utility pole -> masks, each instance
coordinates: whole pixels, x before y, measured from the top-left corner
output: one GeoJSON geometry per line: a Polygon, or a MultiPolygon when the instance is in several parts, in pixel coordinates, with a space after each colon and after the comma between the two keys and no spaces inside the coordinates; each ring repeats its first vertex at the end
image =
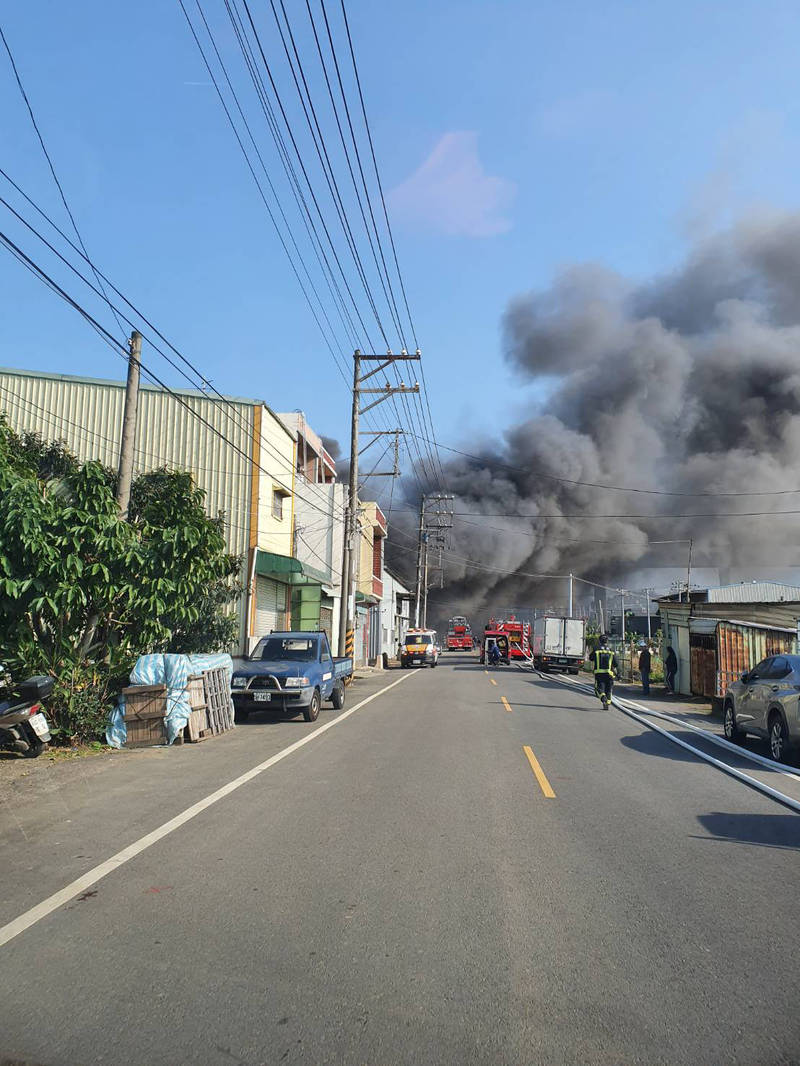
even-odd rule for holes
{"type": "Polygon", "coordinates": [[[141,364],[140,363],[142,338],[140,332],[133,330],[129,342],[129,357],[121,440],[116,499],[122,519],[127,518],[130,501],[136,429],[141,364]]]}
{"type": "Polygon", "coordinates": [[[427,534],[425,540],[424,563],[423,598],[423,605],[422,622],[423,628],[427,628],[427,610],[428,588],[428,560],[429,554],[427,534]]]}
{"type": "Polygon", "coordinates": [[[690,603],[691,568],[692,560],[692,552],[693,542],[691,538],[689,541],[687,569],[687,604],[690,603]]]}
{"type": "Polygon", "coordinates": [[[420,512],[418,534],[417,573],[415,603],[415,627],[427,626],[428,559],[430,533],[434,533],[434,546],[442,549],[445,532],[452,527],[452,521],[449,512],[440,510],[428,512],[427,505],[430,500],[439,504],[453,499],[453,494],[431,493],[422,495],[420,503],[420,512]],[[428,526],[428,518],[436,518],[435,524],[428,526]],[[450,523],[443,522],[444,518],[450,518],[450,523]]]}
{"type": "Polygon", "coordinates": [[[568,579],[568,617],[572,618],[573,612],[573,574],[570,572],[568,579]]]}
{"type": "Polygon", "coordinates": [[[354,357],[353,397],[352,401],[350,467],[347,509],[345,515],[338,649],[338,655],[352,657],[354,645],[356,570],[355,563],[359,541],[358,476],[359,434],[359,417],[391,396],[400,393],[419,393],[419,383],[407,387],[402,381],[399,386],[391,387],[388,382],[381,388],[364,388],[363,383],[396,361],[419,361],[422,353],[418,350],[412,355],[403,350],[401,354],[395,355],[390,351],[383,355],[362,353],[356,349],[354,357]],[[362,375],[361,368],[363,362],[373,362],[378,363],[373,369],[362,375]],[[376,394],[377,398],[361,407],[362,394],[376,394]]]}
{"type": "Polygon", "coordinates": [[[625,595],[624,590],[620,590],[621,604],[621,633],[623,646],[625,643],[626,632],[625,621],[625,595]]]}
{"type": "Polygon", "coordinates": [[[645,589],[646,603],[647,628],[648,647],[651,640],[651,621],[650,606],[651,602],[650,597],[650,588],[645,589]]]}
{"type": "Polygon", "coordinates": [[[418,527],[418,545],[416,575],[415,604],[415,628],[419,628],[420,624],[421,597],[422,581],[422,569],[423,547],[425,535],[425,494],[420,499],[419,529],[418,527]]]}

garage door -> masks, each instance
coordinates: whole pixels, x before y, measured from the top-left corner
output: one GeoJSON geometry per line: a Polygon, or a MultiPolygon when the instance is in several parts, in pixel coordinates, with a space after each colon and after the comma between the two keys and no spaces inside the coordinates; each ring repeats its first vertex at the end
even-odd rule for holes
{"type": "Polygon", "coordinates": [[[256,583],[256,629],[255,636],[259,638],[268,634],[273,630],[282,630],[285,626],[286,604],[286,586],[269,578],[258,575],[256,583]]]}

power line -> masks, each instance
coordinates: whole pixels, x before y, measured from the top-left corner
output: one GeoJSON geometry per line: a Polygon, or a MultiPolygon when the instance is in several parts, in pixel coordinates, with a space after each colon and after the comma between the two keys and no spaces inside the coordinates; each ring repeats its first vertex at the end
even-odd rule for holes
{"type": "MultiPolygon", "coordinates": [[[[0,37],[10,60],[16,82],[26,106],[29,116],[62,202],[84,254],[88,260],[88,253],[74,216],[69,206],[64,190],[56,172],[52,159],[47,148],[28,96],[23,84],[13,55],[4,32],[0,25],[0,37]]],[[[121,334],[124,335],[124,329],[118,316],[106,294],[99,276],[95,275],[96,279],[116,320],[121,334]]]]}
{"type": "MultiPolygon", "coordinates": [[[[75,300],[5,234],[0,231],[0,242],[29,270],[82,316],[118,354],[124,353],[123,357],[127,360],[127,347],[119,342],[84,308],[75,300]]],[[[254,462],[251,455],[240,447],[190,405],[181,395],[171,388],[152,371],[147,365],[141,362],[142,371],[152,382],[171,395],[179,405],[186,409],[191,416],[201,423],[248,462],[252,464],[290,495],[294,495],[308,503],[312,506],[316,506],[316,501],[311,501],[296,490],[285,484],[275,473],[254,462]]],[[[285,458],[273,448],[277,457],[283,462],[285,458]]]]}
{"type": "MultiPolygon", "coordinates": [[[[401,291],[415,346],[419,350],[419,344],[402,274],[378,165],[371,129],[368,117],[351,33],[344,0],[340,0],[342,15],[362,114],[385,221],[401,291]]],[[[435,436],[434,421],[430,408],[429,395],[424,366],[420,366],[430,426],[430,430],[435,446],[435,436]]],[[[441,486],[444,490],[444,471],[437,451],[436,456],[442,481],[441,486]]],[[[320,0],[323,12],[325,12],[325,0],[320,0]]]]}
{"type": "MultiPolygon", "coordinates": [[[[292,77],[324,176],[336,208],[339,219],[363,286],[385,344],[389,347],[389,341],[377,310],[376,304],[367,280],[366,274],[347,215],[343,200],[333,168],[329,153],[314,104],[283,1],[279,0],[298,70],[305,92],[305,96],[298,80],[294,64],[275,5],[274,0],[269,0],[292,77]]],[[[413,421],[407,397],[404,394],[401,398],[411,425],[413,421]]],[[[247,0],[243,0],[244,7],[253,26],[247,0]]],[[[400,382],[399,371],[394,366],[395,379],[400,382]]],[[[392,402],[399,417],[396,399],[393,395],[392,402]]],[[[272,76],[268,67],[268,73],[277,96],[272,76]]],[[[425,471],[424,461],[417,447],[420,460],[425,471]]],[[[296,149],[296,143],[290,129],[292,141],[296,149]]],[[[369,238],[369,230],[364,217],[365,226],[369,238]]],[[[281,111],[286,117],[281,103],[281,111]]]]}
{"type": "MultiPolygon", "coordinates": [[[[323,263],[320,259],[320,251],[324,257],[330,276],[330,278],[323,268],[323,274],[333,297],[332,281],[341,301],[341,294],[332,272],[327,256],[316,231],[315,223],[309,212],[293,171],[285,146],[282,141],[282,136],[277,126],[277,121],[275,117],[265,93],[265,89],[258,75],[254,65],[255,61],[255,57],[251,50],[244,34],[244,25],[241,21],[237,22],[237,17],[235,11],[227,0],[225,0],[226,4],[226,8],[234,30],[235,35],[258,96],[261,105],[265,115],[266,119],[285,169],[290,180],[290,185],[299,208],[302,200],[308,220],[301,214],[314,250],[321,268],[323,263]],[[309,223],[314,229],[314,234],[318,240],[316,245],[312,236],[312,232],[309,228],[309,223]]],[[[293,234],[284,210],[281,204],[277,193],[268,173],[264,162],[263,157],[258,149],[251,129],[244,115],[244,112],[224,63],[223,62],[215,40],[199,1],[197,0],[197,6],[207,33],[235,103],[255,150],[270,185],[270,187],[290,236],[293,244],[298,251],[298,255],[300,255],[296,239],[293,234]]],[[[291,263],[291,257],[278,227],[275,219],[267,204],[257,176],[248,155],[244,145],[239,135],[234,121],[229,109],[226,104],[208,58],[191,21],[182,0],[179,0],[182,9],[207,70],[214,84],[229,123],[232,129],[249,168],[264,201],[277,232],[291,263]]],[[[335,353],[328,343],[329,350],[337,364],[340,373],[347,386],[347,378],[339,360],[335,353]]],[[[310,277],[307,267],[301,256],[301,261],[311,284],[310,277]]],[[[337,262],[346,286],[347,284],[341,265],[337,258],[337,262]]],[[[352,293],[348,285],[348,290],[351,300],[356,308],[355,301],[352,293]]],[[[335,248],[333,248],[329,233],[327,234],[335,257],[336,255],[335,248]]],[[[326,313],[325,317],[332,329],[329,318],[326,313]]],[[[315,289],[315,294],[319,301],[319,296],[315,289]]],[[[296,276],[297,272],[292,263],[296,276]]],[[[324,220],[320,217],[324,227],[324,220]]],[[[279,105],[282,106],[278,97],[279,105]]],[[[320,302],[321,309],[324,311],[320,302]]],[[[333,302],[336,303],[335,297],[333,302]]],[[[343,302],[341,307],[344,308],[343,302]]],[[[311,191],[313,196],[313,188],[311,191]]]]}
{"type": "MultiPolygon", "coordinates": [[[[277,148],[283,165],[289,179],[291,190],[300,209],[302,204],[301,215],[321,267],[323,267],[320,257],[320,251],[329,270],[327,274],[323,268],[323,272],[330,291],[332,281],[338,293],[338,287],[325,251],[316,232],[316,224],[310,214],[289,157],[288,152],[271,105],[266,95],[266,88],[256,69],[256,63],[255,54],[249,44],[246,29],[244,24],[236,11],[235,4],[225,0],[226,8],[237,40],[260,103],[277,148]]],[[[319,216],[319,220],[326,232],[327,239],[346,287],[355,311],[358,313],[358,309],[354,295],[350,289],[329,231],[328,231],[306,169],[296,141],[289,125],[285,110],[273,76],[268,64],[249,8],[245,5],[247,11],[252,33],[255,39],[263,64],[271,83],[273,92],[282,115],[299,163],[319,216]]],[[[198,7],[208,34],[223,70],[227,82],[236,102],[237,109],[243,116],[243,110],[228,75],[219,57],[219,50],[201,8],[198,2],[198,7]]],[[[216,86],[218,94],[221,98],[221,91],[211,70],[209,61],[193,27],[183,4],[181,4],[184,15],[187,19],[199,50],[216,86]]],[[[225,106],[226,115],[235,131],[235,125],[229,109],[225,106]]],[[[295,76],[295,83],[303,104],[305,103],[299,83],[295,76]]],[[[240,137],[236,136],[241,148],[247,159],[247,155],[240,137]]],[[[319,142],[315,146],[322,160],[319,142]]],[[[284,38],[284,49],[288,54],[288,48],[284,38]]],[[[248,136],[253,140],[252,130],[249,130],[248,136]]],[[[362,326],[364,326],[363,320],[358,316],[362,326]]],[[[414,475],[419,477],[414,467],[414,475]]],[[[414,445],[419,450],[415,440],[414,445]]],[[[278,12],[272,12],[277,16],[278,12]]],[[[291,55],[287,56],[291,61],[291,55]]],[[[314,133],[313,127],[310,132],[314,133]]],[[[311,100],[309,105],[313,106],[311,100]]],[[[294,77],[294,68],[292,72],[294,77]]],[[[285,218],[285,212],[282,213],[285,218]]]]}
{"type": "MultiPolygon", "coordinates": [[[[194,39],[216,91],[223,109],[255,183],[265,208],[305,299],[346,385],[347,377],[331,345],[313,306],[276,219],[268,203],[260,182],[228,108],[214,73],[182,0],[178,0],[194,39]]],[[[197,6],[207,30],[238,109],[252,141],[268,182],[283,215],[282,209],[262,156],[258,150],[255,142],[216,46],[198,0],[197,6]]],[[[313,283],[287,222],[286,224],[299,258],[313,289],[313,283]]]]}
{"type": "MultiPolygon", "coordinates": [[[[228,420],[234,420],[227,410],[232,411],[235,418],[235,428],[250,433],[250,427],[242,414],[229,398],[221,394],[188,359],[184,356],[142,315],[142,319],[153,329],[178,356],[185,365],[190,368],[197,378],[212,391],[225,407],[228,420]]],[[[1,196],[0,201],[32,232],[79,278],[97,295],[101,295],[95,286],[71,263],[40,233],[11,207],[1,196]]],[[[191,384],[195,384],[185,371],[180,368],[171,358],[148,337],[149,342],[159,354],[191,384]]],[[[266,445],[280,461],[284,461],[284,457],[274,448],[271,442],[267,441],[266,445]]],[[[147,376],[156,383],[163,384],[148,369],[144,368],[147,376]]],[[[132,327],[137,325],[124,312],[120,312],[124,320],[132,327]]],[[[126,298],[120,294],[121,298],[138,314],[140,314],[126,298]]],[[[115,292],[119,290],[111,285],[115,292]]]]}

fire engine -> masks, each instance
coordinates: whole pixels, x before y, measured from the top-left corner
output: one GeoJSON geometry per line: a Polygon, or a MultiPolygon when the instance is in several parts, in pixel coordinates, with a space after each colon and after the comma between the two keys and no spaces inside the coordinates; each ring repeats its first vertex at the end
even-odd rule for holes
{"type": "Polygon", "coordinates": [[[470,626],[465,616],[455,616],[449,620],[446,646],[448,651],[465,650],[472,650],[474,645],[470,626]]]}
{"type": "Polygon", "coordinates": [[[481,649],[481,662],[484,661],[486,641],[485,639],[487,635],[495,636],[499,634],[507,635],[510,660],[530,661],[531,655],[531,630],[530,623],[519,621],[512,615],[507,619],[497,620],[493,617],[485,627],[484,638],[481,649]]]}

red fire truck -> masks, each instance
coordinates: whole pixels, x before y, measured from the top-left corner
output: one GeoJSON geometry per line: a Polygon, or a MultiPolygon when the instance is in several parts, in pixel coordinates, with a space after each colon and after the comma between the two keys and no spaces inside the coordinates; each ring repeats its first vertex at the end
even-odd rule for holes
{"type": "Polygon", "coordinates": [[[467,620],[464,616],[455,616],[449,620],[446,646],[448,651],[465,650],[473,650],[474,645],[470,626],[467,620]]]}
{"type": "MultiPolygon", "coordinates": [[[[508,639],[510,660],[529,661],[531,656],[531,647],[530,643],[531,631],[530,623],[516,620],[515,616],[511,615],[508,619],[502,620],[491,619],[485,628],[484,638],[488,635],[505,634],[508,639]]],[[[485,643],[485,638],[481,650],[481,662],[483,662],[485,643]]]]}

